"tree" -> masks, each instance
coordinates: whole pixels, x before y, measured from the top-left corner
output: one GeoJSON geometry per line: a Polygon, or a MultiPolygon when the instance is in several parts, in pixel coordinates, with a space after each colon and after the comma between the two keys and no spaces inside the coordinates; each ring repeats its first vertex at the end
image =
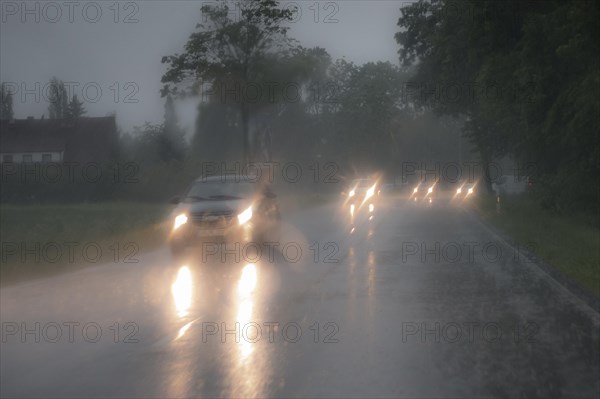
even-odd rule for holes
{"type": "Polygon", "coordinates": [[[217,102],[199,103],[195,127],[195,131],[191,143],[191,148],[195,159],[201,159],[207,161],[233,161],[238,159],[245,154],[238,153],[241,146],[237,147],[233,145],[239,136],[240,128],[239,115],[238,109],[230,104],[224,104],[217,102]]]}
{"type": "Polygon", "coordinates": [[[291,47],[291,42],[286,35],[288,28],[282,25],[293,18],[291,10],[279,9],[277,1],[271,0],[249,0],[236,4],[238,19],[233,18],[227,5],[218,6],[204,5],[201,10],[206,23],[197,24],[199,31],[192,34],[185,46],[185,53],[163,57],[162,62],[168,64],[168,69],[161,80],[165,84],[162,94],[203,94],[208,87],[216,101],[227,102],[229,94],[221,95],[225,89],[234,91],[233,100],[240,113],[241,121],[242,145],[245,161],[251,161],[251,138],[249,124],[253,106],[258,104],[245,96],[250,87],[265,81],[265,70],[271,66],[281,52],[291,47]],[[178,86],[182,84],[188,84],[182,91],[178,86]]]}
{"type": "MultiPolygon", "coordinates": [[[[400,47],[400,59],[406,65],[417,65],[416,81],[422,84],[432,84],[434,89],[458,83],[463,88],[457,101],[443,101],[436,90],[421,90],[420,102],[439,113],[466,116],[465,132],[478,148],[484,163],[506,154],[512,155],[522,164],[532,164],[536,167],[528,172],[540,182],[539,187],[547,190],[544,202],[554,208],[565,208],[576,203],[595,207],[599,189],[596,178],[600,171],[600,156],[598,130],[600,75],[600,46],[597,40],[600,5],[596,2],[584,1],[559,2],[553,1],[498,2],[493,0],[459,3],[448,0],[421,0],[403,9],[398,24],[402,30],[395,35],[400,47]],[[458,13],[446,11],[457,6],[462,6],[458,13]]],[[[491,179],[488,175],[485,181],[489,187],[491,179]]]]}
{"type": "Polygon", "coordinates": [[[305,107],[307,112],[318,115],[323,112],[335,102],[335,87],[327,75],[332,63],[331,57],[324,48],[318,47],[311,48],[297,47],[278,65],[278,69],[283,73],[281,78],[291,80],[299,84],[302,95],[302,102],[305,107]]]}
{"type": "Polygon", "coordinates": [[[402,84],[408,77],[408,72],[397,67],[388,62],[367,63],[359,67],[340,59],[332,69],[331,74],[336,82],[336,92],[337,105],[334,117],[335,144],[343,151],[347,153],[346,159],[352,159],[356,166],[360,168],[374,167],[379,169],[390,166],[399,150],[399,142],[402,132],[401,127],[404,119],[408,118],[407,105],[402,97],[402,84]],[[377,153],[377,157],[372,156],[377,153]]]}
{"type": "Polygon", "coordinates": [[[182,161],[185,149],[185,144],[184,133],[178,123],[172,96],[168,95],[165,102],[165,111],[161,137],[159,142],[162,148],[161,151],[161,158],[166,161],[175,160],[182,161]]]}
{"type": "Polygon", "coordinates": [[[129,150],[130,152],[129,156],[136,161],[140,163],[146,162],[150,165],[164,160],[165,151],[162,145],[164,128],[163,124],[152,124],[146,121],[143,126],[136,126],[134,127],[129,150]]]}
{"type": "Polygon", "coordinates": [[[63,119],[67,116],[68,102],[68,97],[66,89],[64,83],[55,77],[53,77],[50,82],[49,93],[49,115],[50,119],[63,119]]]}
{"type": "Polygon", "coordinates": [[[173,99],[171,95],[168,95],[166,99],[164,108],[165,108],[164,118],[165,130],[170,133],[173,133],[179,130],[177,118],[175,111],[173,99]]]}
{"type": "Polygon", "coordinates": [[[13,108],[13,100],[11,91],[6,88],[4,82],[0,86],[0,120],[9,120],[13,119],[14,115],[13,108]]]}
{"type": "Polygon", "coordinates": [[[83,102],[78,100],[77,94],[74,94],[71,100],[68,104],[66,109],[65,116],[66,119],[76,119],[84,115],[87,112],[83,106],[83,102]]]}

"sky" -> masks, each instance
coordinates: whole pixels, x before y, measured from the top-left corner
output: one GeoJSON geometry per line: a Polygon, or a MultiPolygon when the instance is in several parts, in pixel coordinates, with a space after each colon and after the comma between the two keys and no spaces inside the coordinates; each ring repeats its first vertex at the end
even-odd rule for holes
{"type": "MultiPolygon", "coordinates": [[[[105,116],[115,112],[119,129],[125,133],[146,122],[161,123],[164,115],[164,99],[160,97],[161,78],[167,67],[160,62],[162,56],[179,53],[202,17],[200,8],[204,1],[30,1],[2,1],[0,5],[0,81],[7,83],[13,93],[13,107],[16,118],[48,116],[48,82],[54,76],[65,82],[69,93],[78,95],[87,111],[86,116],[105,116]]],[[[334,59],[341,58],[360,64],[372,61],[389,61],[398,65],[398,45],[394,39],[401,7],[408,1],[297,1],[280,1],[282,7],[299,7],[288,34],[306,47],[323,46],[334,59]]],[[[189,132],[193,131],[198,99],[176,103],[180,125],[189,132]]]]}

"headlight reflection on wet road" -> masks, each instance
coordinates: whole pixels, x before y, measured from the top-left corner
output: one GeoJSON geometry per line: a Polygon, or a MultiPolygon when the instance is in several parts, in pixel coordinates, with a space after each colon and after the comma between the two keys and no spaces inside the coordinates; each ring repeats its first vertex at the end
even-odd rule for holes
{"type": "Polygon", "coordinates": [[[184,265],[179,270],[175,282],[172,284],[171,289],[178,317],[182,318],[188,315],[189,310],[192,302],[192,297],[193,291],[192,276],[189,267],[184,265]]]}
{"type": "MultiPolygon", "coordinates": [[[[257,279],[256,270],[256,266],[249,262],[243,269],[238,284],[238,302],[239,300],[236,322],[238,322],[242,328],[252,321],[253,307],[253,300],[252,296],[256,288],[257,279]]],[[[253,351],[253,344],[246,339],[241,339],[239,348],[240,352],[240,361],[244,362],[253,351]]]]}
{"type": "Polygon", "coordinates": [[[256,268],[254,264],[249,263],[243,268],[238,285],[238,294],[240,298],[246,298],[250,296],[254,291],[256,287],[257,278],[256,273],[256,268]]]}
{"type": "Polygon", "coordinates": [[[263,397],[272,372],[269,366],[269,349],[260,343],[265,339],[261,334],[257,317],[261,316],[256,312],[259,290],[261,286],[258,281],[264,282],[266,275],[259,275],[259,266],[252,263],[247,263],[242,270],[237,284],[235,321],[239,326],[240,339],[236,344],[236,348],[232,353],[231,362],[229,366],[228,379],[233,382],[223,395],[229,397],[263,397]]]}

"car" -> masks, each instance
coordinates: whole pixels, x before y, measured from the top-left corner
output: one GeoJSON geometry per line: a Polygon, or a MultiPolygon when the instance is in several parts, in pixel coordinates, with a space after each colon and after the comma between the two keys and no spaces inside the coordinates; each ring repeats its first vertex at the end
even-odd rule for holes
{"type": "Polygon", "coordinates": [[[460,183],[456,189],[453,199],[458,200],[466,200],[474,196],[476,191],[477,182],[471,181],[467,181],[460,183]]]}
{"type": "Polygon", "coordinates": [[[344,204],[350,215],[352,225],[360,218],[371,220],[373,219],[375,208],[380,191],[377,180],[370,178],[359,178],[352,181],[347,191],[343,193],[347,198],[344,204]]]}
{"type": "Polygon", "coordinates": [[[251,176],[237,176],[220,176],[202,177],[195,180],[181,197],[174,197],[171,202],[178,205],[170,215],[171,230],[168,241],[171,252],[175,255],[181,254],[188,247],[201,242],[206,239],[215,238],[224,241],[260,241],[270,234],[278,234],[279,222],[281,217],[276,197],[269,185],[259,182],[251,176]]]}
{"type": "Polygon", "coordinates": [[[440,194],[439,180],[437,177],[425,174],[411,190],[408,198],[411,203],[428,205],[432,205],[433,203],[438,201],[440,194]]]}

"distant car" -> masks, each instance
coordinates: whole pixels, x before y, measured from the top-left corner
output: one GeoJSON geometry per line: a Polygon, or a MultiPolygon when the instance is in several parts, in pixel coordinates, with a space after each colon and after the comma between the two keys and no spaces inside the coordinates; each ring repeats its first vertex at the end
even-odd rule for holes
{"type": "Polygon", "coordinates": [[[474,196],[476,191],[477,182],[470,181],[466,181],[459,184],[454,195],[454,199],[465,200],[474,196]]]}
{"type": "Polygon", "coordinates": [[[409,201],[413,203],[420,204],[431,205],[438,200],[440,191],[440,189],[438,185],[439,181],[435,176],[429,176],[425,175],[413,188],[409,196],[409,201]]]}
{"type": "Polygon", "coordinates": [[[219,238],[227,241],[236,240],[248,241],[260,240],[270,233],[277,232],[280,219],[280,213],[276,197],[269,186],[256,182],[247,176],[243,178],[238,176],[216,176],[196,179],[181,198],[176,197],[170,202],[178,204],[169,218],[172,225],[169,237],[169,246],[173,254],[179,254],[184,251],[186,247],[196,244],[207,238],[219,238]]]}
{"type": "Polygon", "coordinates": [[[363,217],[367,218],[371,221],[375,211],[375,207],[380,193],[380,189],[378,185],[377,180],[369,178],[362,178],[353,180],[345,193],[347,197],[345,204],[350,214],[352,223],[358,218],[363,217]]]}

